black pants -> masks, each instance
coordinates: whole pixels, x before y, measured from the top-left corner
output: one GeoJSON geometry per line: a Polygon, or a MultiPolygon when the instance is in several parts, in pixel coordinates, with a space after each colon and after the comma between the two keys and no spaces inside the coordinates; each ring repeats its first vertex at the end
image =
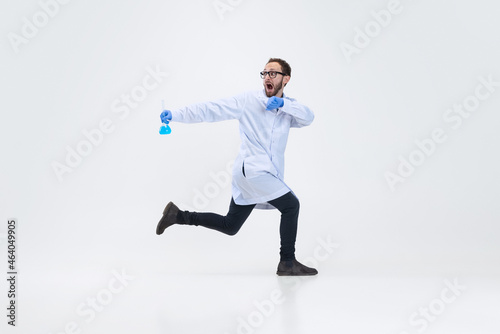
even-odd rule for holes
{"type": "MultiPolygon", "coordinates": [[[[237,205],[232,198],[227,216],[210,213],[185,212],[184,216],[187,224],[191,225],[202,226],[230,235],[235,235],[239,230],[254,208],[256,204],[250,205],[237,205]]],[[[291,260],[295,259],[295,244],[297,231],[299,210],[300,207],[298,199],[290,192],[278,198],[267,202],[275,207],[281,212],[280,233],[281,242],[280,255],[282,261],[291,260]]]]}

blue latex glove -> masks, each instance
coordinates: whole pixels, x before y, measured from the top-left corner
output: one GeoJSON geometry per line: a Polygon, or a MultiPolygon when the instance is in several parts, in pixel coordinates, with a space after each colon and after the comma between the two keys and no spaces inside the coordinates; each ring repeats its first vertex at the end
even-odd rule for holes
{"type": "Polygon", "coordinates": [[[284,99],[275,96],[271,96],[273,97],[270,97],[268,101],[267,100],[266,110],[271,110],[283,107],[284,103],[284,99]]]}
{"type": "Polygon", "coordinates": [[[172,118],[172,114],[170,110],[164,110],[161,114],[160,116],[162,123],[167,124],[169,124],[169,122],[172,118]]]}

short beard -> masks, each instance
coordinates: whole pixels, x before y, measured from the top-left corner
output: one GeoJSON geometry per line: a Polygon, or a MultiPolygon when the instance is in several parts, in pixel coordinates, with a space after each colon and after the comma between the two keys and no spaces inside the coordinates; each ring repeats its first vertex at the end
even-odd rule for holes
{"type": "Polygon", "coordinates": [[[274,90],[270,93],[269,94],[267,90],[265,90],[266,94],[267,97],[271,97],[276,95],[279,90],[281,90],[281,89],[283,85],[283,79],[282,79],[278,86],[276,86],[274,90]]]}

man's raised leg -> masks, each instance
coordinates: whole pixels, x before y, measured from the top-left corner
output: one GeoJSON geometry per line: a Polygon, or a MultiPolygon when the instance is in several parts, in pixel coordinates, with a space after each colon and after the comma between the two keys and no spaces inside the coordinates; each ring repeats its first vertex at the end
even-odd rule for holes
{"type": "Polygon", "coordinates": [[[256,205],[237,205],[232,198],[226,217],[218,214],[205,212],[203,213],[197,212],[181,211],[176,205],[171,202],[167,204],[162,217],[157,226],[156,233],[159,235],[163,233],[166,228],[174,224],[202,226],[208,228],[230,235],[235,235],[239,230],[250,214],[255,206],[256,205]]]}

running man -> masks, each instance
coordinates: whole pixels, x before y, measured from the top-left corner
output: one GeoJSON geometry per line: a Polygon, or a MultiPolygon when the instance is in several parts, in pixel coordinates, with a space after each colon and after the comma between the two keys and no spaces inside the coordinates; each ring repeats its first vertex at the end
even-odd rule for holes
{"type": "Polygon", "coordinates": [[[232,173],[232,197],[227,215],[223,216],[218,214],[182,211],[170,201],[163,211],[163,215],[157,226],[156,233],[161,236],[165,229],[174,224],[202,226],[230,235],[235,235],[249,216],[253,209],[277,209],[281,212],[280,231],[281,247],[277,275],[288,276],[317,275],[317,271],[298,262],[295,257],[295,248],[299,211],[299,201],[293,192],[284,182],[284,154],[290,128],[310,125],[314,118],[313,112],[307,107],[284,95],[283,90],[291,78],[291,66],[285,61],[278,58],[270,58],[260,75],[263,80],[264,90],[244,93],[233,97],[212,102],[196,104],[176,110],[164,110],[160,116],[163,123],[167,124],[171,121],[188,123],[213,122],[234,119],[238,119],[241,142],[239,154],[235,161],[232,173]]]}

